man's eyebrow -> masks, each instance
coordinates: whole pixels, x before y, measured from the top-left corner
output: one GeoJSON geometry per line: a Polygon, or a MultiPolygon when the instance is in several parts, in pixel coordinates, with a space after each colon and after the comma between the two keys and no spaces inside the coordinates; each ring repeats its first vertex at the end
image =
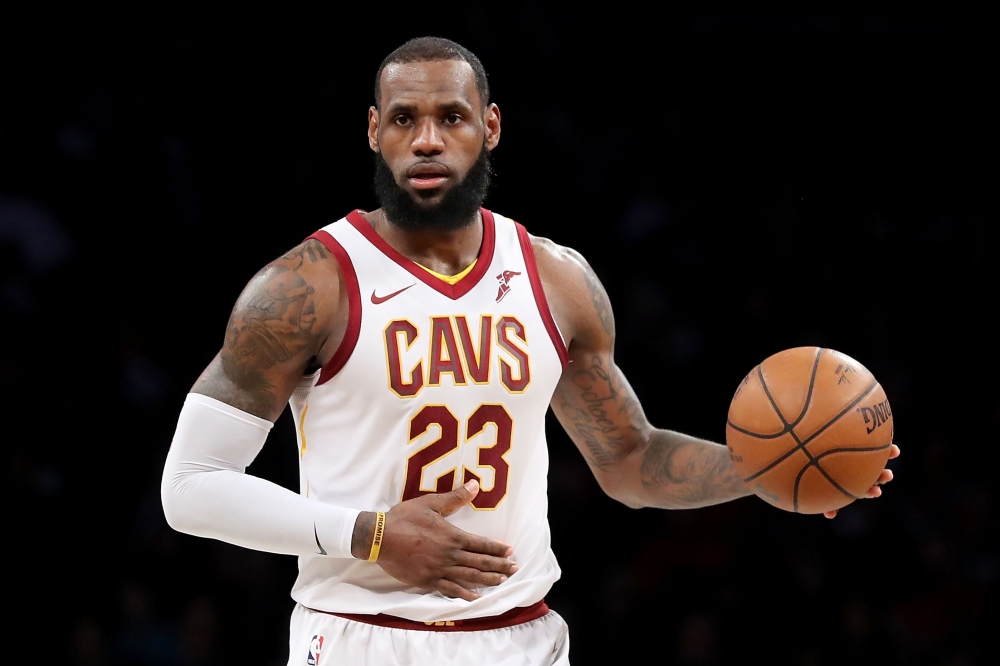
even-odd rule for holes
{"type": "Polygon", "coordinates": [[[414,114],[417,108],[416,105],[408,103],[402,102],[400,103],[391,103],[386,110],[386,113],[399,113],[414,114]]]}
{"type": "Polygon", "coordinates": [[[454,100],[437,105],[438,110],[442,112],[448,112],[463,111],[468,112],[472,110],[472,105],[466,102],[459,100],[454,100]]]}
{"type": "MultiPolygon", "coordinates": [[[[459,112],[470,112],[474,109],[471,104],[463,100],[450,100],[436,105],[436,111],[440,113],[459,112]]],[[[404,114],[415,115],[419,109],[416,104],[405,102],[396,102],[390,104],[386,109],[385,113],[390,114],[404,114]]]]}

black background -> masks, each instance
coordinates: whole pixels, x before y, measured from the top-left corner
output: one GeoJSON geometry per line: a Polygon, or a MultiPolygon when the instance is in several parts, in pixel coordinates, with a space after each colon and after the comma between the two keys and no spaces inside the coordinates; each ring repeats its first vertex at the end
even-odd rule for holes
{"type": "MultiPolygon", "coordinates": [[[[166,527],[158,499],[159,475],[183,396],[221,343],[230,307],[252,273],[317,228],[355,208],[375,208],[365,127],[374,73],[383,56],[410,37],[431,33],[457,40],[483,59],[504,122],[488,206],[585,255],[608,287],[618,323],[617,358],[655,424],[722,442],[729,399],[744,374],[771,353],[797,345],[831,346],[868,366],[890,397],[901,454],[884,498],[849,505],[834,521],[779,512],[754,497],[695,511],[629,510],[605,497],[557,423],[551,422],[550,521],[563,576],[547,599],[569,622],[574,665],[616,663],[648,654],[660,663],[723,664],[758,656],[773,663],[979,664],[989,652],[1000,564],[996,544],[993,423],[998,415],[993,324],[996,203],[996,23],[955,10],[830,11],[660,8],[655,16],[632,6],[592,13],[545,3],[509,3],[499,7],[365,7],[365,17],[284,12],[217,16],[67,10],[51,16],[3,16],[0,123],[0,326],[5,526],[3,594],[9,603],[7,651],[68,664],[285,664],[295,560],[181,535],[166,527]]],[[[286,412],[251,472],[296,488],[294,435],[286,412]]]]}

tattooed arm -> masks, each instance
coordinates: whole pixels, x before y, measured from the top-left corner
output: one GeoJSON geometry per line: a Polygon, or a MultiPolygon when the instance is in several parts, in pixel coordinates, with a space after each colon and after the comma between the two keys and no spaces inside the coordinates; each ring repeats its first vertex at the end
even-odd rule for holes
{"type": "Polygon", "coordinates": [[[231,314],[222,348],[195,383],[192,392],[206,395],[272,422],[280,415],[296,385],[306,371],[321,367],[332,356],[344,335],[347,321],[347,297],[337,262],[321,242],[313,239],[305,242],[261,270],[248,284],[238,299],[231,314]]]}
{"type": "Polygon", "coordinates": [[[610,496],[631,507],[692,508],[720,503],[751,494],[733,469],[727,447],[672,431],[655,428],[649,423],[636,396],[614,360],[615,323],[608,297],[592,268],[580,254],[544,239],[532,238],[540,275],[553,313],[569,347],[569,361],[550,404],[556,416],[584,456],[601,487],[610,496]]]}

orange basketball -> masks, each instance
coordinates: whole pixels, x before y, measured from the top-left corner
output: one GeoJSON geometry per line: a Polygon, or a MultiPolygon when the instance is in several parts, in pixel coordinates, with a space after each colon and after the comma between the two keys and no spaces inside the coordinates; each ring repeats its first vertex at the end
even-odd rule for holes
{"type": "Polygon", "coordinates": [[[837,351],[816,347],[797,347],[774,354],[755,367],[739,385],[730,405],[725,439],[737,472],[754,493],[777,508],[799,513],[814,514],[839,509],[867,494],[886,466],[893,437],[893,418],[885,392],[870,372],[857,361],[837,351]]]}

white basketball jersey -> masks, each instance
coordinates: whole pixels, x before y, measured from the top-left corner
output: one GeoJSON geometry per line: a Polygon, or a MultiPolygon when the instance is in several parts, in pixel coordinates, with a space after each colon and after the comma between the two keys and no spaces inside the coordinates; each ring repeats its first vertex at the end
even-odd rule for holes
{"type": "Polygon", "coordinates": [[[552,317],[541,286],[527,233],[519,224],[483,209],[483,242],[474,268],[454,285],[442,280],[388,246],[357,211],[313,234],[338,258],[350,300],[349,324],[343,343],[327,366],[302,381],[290,401],[299,440],[301,493],[324,502],[370,511],[386,511],[402,501],[430,493],[448,491],[475,477],[482,487],[475,500],[446,519],[462,530],[511,543],[519,570],[500,586],[476,589],[483,596],[473,603],[405,586],[368,561],[302,555],[292,597],[306,607],[327,612],[385,614],[424,622],[492,616],[540,601],[561,574],[551,547],[547,515],[547,450],[544,429],[546,411],[566,361],[566,347],[552,317]]]}

